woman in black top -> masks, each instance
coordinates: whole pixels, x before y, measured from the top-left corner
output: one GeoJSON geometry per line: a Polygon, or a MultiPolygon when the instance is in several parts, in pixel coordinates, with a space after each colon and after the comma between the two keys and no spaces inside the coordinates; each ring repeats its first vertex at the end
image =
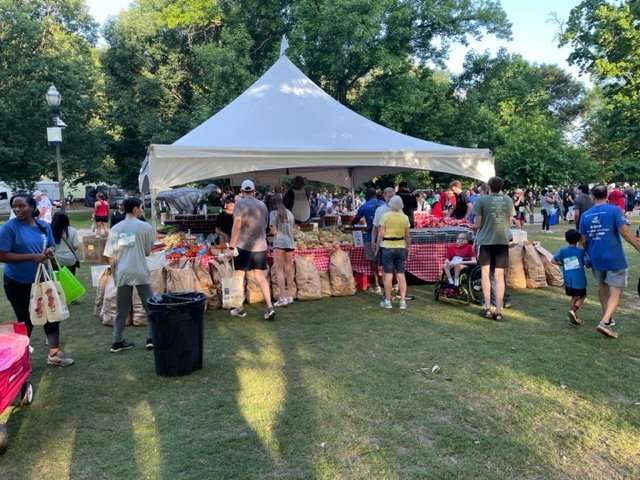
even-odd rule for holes
{"type": "Polygon", "coordinates": [[[228,195],[224,200],[224,206],[223,211],[219,214],[217,218],[216,231],[219,237],[219,244],[225,244],[229,242],[233,225],[233,212],[235,205],[235,195],[228,195]]]}

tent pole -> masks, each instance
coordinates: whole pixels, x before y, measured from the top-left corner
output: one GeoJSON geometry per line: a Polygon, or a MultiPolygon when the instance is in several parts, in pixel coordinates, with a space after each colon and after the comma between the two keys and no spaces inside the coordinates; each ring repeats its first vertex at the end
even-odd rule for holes
{"type": "Polygon", "coordinates": [[[156,207],[157,189],[153,188],[150,189],[151,199],[151,215],[152,219],[151,224],[153,228],[154,238],[157,236],[157,216],[156,207]]]}
{"type": "Polygon", "coordinates": [[[353,200],[353,201],[355,205],[355,189],[353,173],[353,169],[351,168],[348,169],[349,174],[351,189],[351,196],[353,200]]]}

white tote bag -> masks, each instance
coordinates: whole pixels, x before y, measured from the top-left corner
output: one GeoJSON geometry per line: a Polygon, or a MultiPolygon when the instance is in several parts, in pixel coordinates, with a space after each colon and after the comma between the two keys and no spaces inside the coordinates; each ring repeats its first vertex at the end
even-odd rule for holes
{"type": "Polygon", "coordinates": [[[47,321],[47,312],[45,306],[46,300],[44,296],[42,288],[43,278],[43,272],[44,268],[43,264],[39,264],[37,270],[36,276],[31,288],[29,311],[31,323],[36,326],[44,325],[47,321]]]}
{"type": "Polygon", "coordinates": [[[45,281],[40,283],[41,293],[44,298],[47,321],[51,323],[66,320],[70,315],[64,294],[61,286],[47,268],[43,266],[42,270],[45,281]]]}

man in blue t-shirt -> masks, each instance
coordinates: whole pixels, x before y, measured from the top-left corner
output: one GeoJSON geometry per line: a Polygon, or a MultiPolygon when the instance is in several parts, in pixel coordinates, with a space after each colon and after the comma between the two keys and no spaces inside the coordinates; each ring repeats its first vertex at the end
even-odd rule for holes
{"type": "Polygon", "coordinates": [[[366,229],[363,233],[364,249],[365,258],[371,263],[374,281],[374,291],[381,294],[381,289],[379,279],[377,274],[378,270],[378,264],[372,243],[372,231],[374,224],[375,211],[382,205],[384,205],[383,201],[378,199],[376,190],[372,188],[368,188],[365,194],[365,203],[358,208],[356,215],[352,221],[352,225],[357,225],[364,217],[366,224],[366,229]]]}
{"type": "Polygon", "coordinates": [[[622,212],[617,206],[607,204],[607,190],[605,185],[597,185],[590,191],[595,204],[580,217],[579,231],[582,236],[582,242],[588,254],[594,275],[599,285],[599,295],[602,311],[602,317],[597,329],[601,334],[617,339],[617,335],[611,328],[616,325],[612,318],[618,306],[622,290],[626,286],[628,266],[622,244],[621,237],[640,252],[640,240],[634,237],[622,212]]]}

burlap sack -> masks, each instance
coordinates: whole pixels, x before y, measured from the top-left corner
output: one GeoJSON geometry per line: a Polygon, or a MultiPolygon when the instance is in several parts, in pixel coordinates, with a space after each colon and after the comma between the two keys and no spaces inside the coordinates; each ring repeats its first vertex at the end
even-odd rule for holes
{"type": "Polygon", "coordinates": [[[166,286],[165,273],[164,268],[155,269],[150,271],[151,285],[151,289],[154,294],[161,294],[166,293],[166,286]]]}
{"type": "Polygon", "coordinates": [[[198,291],[198,281],[191,262],[187,262],[182,268],[170,267],[165,267],[166,275],[166,287],[167,293],[179,293],[194,292],[198,291]]]}
{"type": "Polygon", "coordinates": [[[527,288],[543,288],[547,286],[545,268],[535,247],[532,243],[526,242],[524,245],[524,258],[527,281],[527,288]]]}
{"type": "Polygon", "coordinates": [[[517,289],[527,289],[527,281],[524,263],[524,248],[522,243],[517,243],[509,248],[509,267],[507,277],[507,283],[510,288],[517,289]]]}
{"type": "Polygon", "coordinates": [[[131,322],[134,326],[144,326],[148,325],[146,313],[143,306],[142,301],[138,293],[136,288],[133,288],[132,314],[130,314],[131,322]]]}
{"type": "Polygon", "coordinates": [[[261,303],[265,301],[264,296],[257,280],[256,275],[253,271],[246,271],[246,301],[250,304],[261,303]]]}
{"type": "Polygon", "coordinates": [[[194,272],[196,277],[197,283],[196,291],[204,294],[207,298],[207,308],[221,308],[221,300],[219,295],[219,291],[209,270],[208,266],[204,266],[198,262],[194,268],[194,272]]]}
{"type": "Polygon", "coordinates": [[[331,281],[329,272],[319,272],[320,281],[321,285],[321,297],[331,297],[332,295],[331,281]]]}
{"type": "Polygon", "coordinates": [[[321,288],[320,277],[314,263],[313,255],[306,255],[304,256],[295,256],[295,262],[296,272],[295,276],[297,289],[297,299],[302,301],[309,300],[316,300],[321,298],[321,288]]]}
{"type": "Polygon", "coordinates": [[[222,308],[222,301],[221,280],[219,272],[216,268],[210,268],[210,273],[212,280],[213,284],[213,288],[215,293],[212,297],[208,299],[208,307],[214,309],[218,309],[222,308]]]}
{"type": "MultiPolygon", "coordinates": [[[[280,298],[280,293],[277,278],[277,273],[273,266],[270,270],[271,287],[272,297],[275,301],[280,298]]],[[[294,299],[297,297],[297,287],[295,283],[295,273],[294,276],[294,283],[290,287],[291,293],[294,299]]]]}
{"type": "Polygon", "coordinates": [[[347,253],[337,248],[331,255],[330,260],[330,275],[332,294],[334,296],[348,296],[356,294],[356,285],[352,270],[350,259],[347,253]]]}
{"type": "Polygon", "coordinates": [[[562,287],[564,284],[562,272],[559,266],[553,263],[553,254],[544,248],[538,241],[534,243],[535,248],[539,255],[544,267],[547,282],[549,286],[562,287]]]}
{"type": "Polygon", "coordinates": [[[100,319],[104,298],[106,286],[108,282],[111,277],[111,272],[110,268],[106,268],[108,269],[103,270],[98,278],[95,300],[94,305],[94,314],[96,318],[100,319]]]}
{"type": "MultiPolygon", "coordinates": [[[[117,312],[117,288],[112,276],[110,274],[104,290],[103,300],[100,312],[99,319],[103,325],[113,326],[117,312]]],[[[132,324],[132,316],[130,311],[125,323],[127,326],[132,324]]]]}

